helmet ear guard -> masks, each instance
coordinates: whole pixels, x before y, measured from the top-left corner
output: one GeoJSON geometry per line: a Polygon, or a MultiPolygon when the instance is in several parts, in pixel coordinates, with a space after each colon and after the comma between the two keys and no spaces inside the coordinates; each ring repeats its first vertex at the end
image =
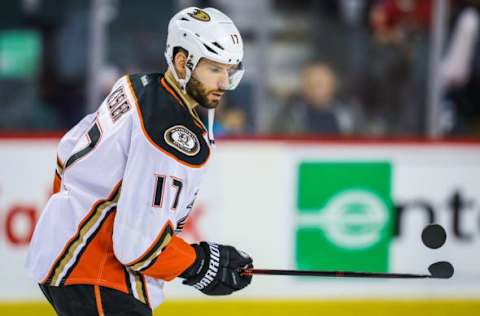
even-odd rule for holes
{"type": "Polygon", "coordinates": [[[185,67],[185,76],[184,78],[180,78],[180,77],[175,69],[174,62],[173,58],[175,57],[173,55],[171,59],[169,56],[166,51],[165,56],[167,61],[168,67],[176,80],[180,85],[182,90],[186,92],[186,86],[190,79],[194,68],[196,67],[196,62],[194,65],[193,63],[190,59],[190,54],[188,54],[187,59],[187,61],[185,67]]]}
{"type": "Polygon", "coordinates": [[[204,58],[217,62],[237,66],[229,75],[229,84],[226,90],[232,90],[236,88],[243,77],[244,71],[242,62],[243,56],[243,42],[240,34],[230,18],[218,10],[213,8],[207,8],[203,10],[195,7],[191,7],[183,10],[176,14],[170,21],[168,29],[167,48],[165,54],[168,66],[173,75],[183,90],[185,90],[195,68],[201,59],[204,58]],[[173,63],[174,55],[177,47],[180,47],[188,52],[187,61],[185,69],[185,78],[180,78],[176,71],[173,63]]]}

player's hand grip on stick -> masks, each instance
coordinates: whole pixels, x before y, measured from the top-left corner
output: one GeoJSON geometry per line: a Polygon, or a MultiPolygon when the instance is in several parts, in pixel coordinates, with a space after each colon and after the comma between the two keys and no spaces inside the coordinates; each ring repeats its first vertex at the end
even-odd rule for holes
{"type": "Polygon", "coordinates": [[[242,289],[251,283],[252,275],[242,275],[241,271],[245,269],[249,269],[253,268],[252,259],[245,253],[236,249],[232,246],[220,245],[214,243],[200,242],[200,244],[193,244],[197,256],[194,264],[179,276],[185,279],[182,283],[194,287],[203,293],[209,295],[228,295],[235,291],[242,289]]]}

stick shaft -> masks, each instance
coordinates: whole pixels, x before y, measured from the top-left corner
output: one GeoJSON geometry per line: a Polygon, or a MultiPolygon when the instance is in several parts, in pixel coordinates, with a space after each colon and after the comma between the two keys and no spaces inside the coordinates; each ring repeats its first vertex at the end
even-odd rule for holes
{"type": "Polygon", "coordinates": [[[243,274],[248,275],[258,274],[267,275],[274,275],[297,276],[310,276],[333,277],[344,277],[367,278],[399,278],[403,279],[422,278],[432,278],[432,275],[416,274],[392,273],[359,272],[341,271],[332,271],[310,270],[289,270],[267,269],[248,269],[243,271],[243,274]]]}

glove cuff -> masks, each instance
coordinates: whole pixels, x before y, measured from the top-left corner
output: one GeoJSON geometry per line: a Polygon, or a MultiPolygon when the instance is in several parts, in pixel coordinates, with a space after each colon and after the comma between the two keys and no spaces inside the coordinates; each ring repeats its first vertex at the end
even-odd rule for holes
{"type": "Polygon", "coordinates": [[[206,254],[203,248],[198,244],[191,244],[195,251],[196,257],[192,265],[188,268],[181,274],[180,273],[179,277],[188,280],[200,274],[208,260],[208,254],[206,254]]]}
{"type": "Polygon", "coordinates": [[[183,283],[189,285],[190,285],[199,290],[202,290],[213,283],[220,268],[220,252],[219,245],[213,243],[201,242],[195,249],[198,247],[200,253],[204,254],[204,258],[200,264],[192,266],[190,273],[191,276],[187,278],[183,283]]]}

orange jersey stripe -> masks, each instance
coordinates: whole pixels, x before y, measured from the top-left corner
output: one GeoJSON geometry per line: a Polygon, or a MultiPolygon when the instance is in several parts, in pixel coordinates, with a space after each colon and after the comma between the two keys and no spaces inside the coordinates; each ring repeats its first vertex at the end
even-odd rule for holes
{"type": "Polygon", "coordinates": [[[54,263],[51,267],[47,275],[40,283],[44,284],[45,283],[51,281],[51,279],[58,265],[70,247],[79,236],[81,230],[84,225],[89,219],[96,210],[98,206],[104,202],[112,199],[116,195],[121,184],[121,180],[120,182],[116,184],[112,191],[110,193],[107,199],[97,201],[92,207],[85,217],[81,221],[78,226],[76,232],[65,245],[61,253],[59,254],[54,263]]]}
{"type": "Polygon", "coordinates": [[[206,129],[200,119],[193,112],[194,112],[193,108],[191,111],[187,104],[186,106],[186,101],[182,101],[179,99],[183,98],[177,93],[176,93],[175,89],[171,87],[171,85],[168,80],[165,80],[165,78],[161,78],[160,82],[171,95],[173,96],[183,105],[189,110],[194,120],[193,119],[194,124],[202,130],[204,135],[206,133],[206,129]]]}
{"type": "Polygon", "coordinates": [[[60,191],[61,185],[61,179],[60,175],[56,172],[55,172],[53,184],[53,194],[58,193],[60,191]]]}
{"type": "Polygon", "coordinates": [[[176,99],[179,103],[183,105],[183,102],[176,94],[165,82],[163,78],[160,81],[163,87],[176,99]]]}
{"type": "Polygon", "coordinates": [[[155,262],[149,267],[140,273],[156,278],[169,281],[180,275],[188,268],[192,265],[196,258],[196,254],[193,247],[175,234],[172,239],[165,249],[155,260],[155,262]]]}
{"type": "Polygon", "coordinates": [[[116,258],[114,254],[112,238],[115,215],[115,211],[111,211],[101,226],[96,233],[95,237],[91,240],[77,261],[75,266],[68,277],[65,282],[66,285],[77,284],[83,282],[90,284],[101,285],[115,288],[128,294],[129,290],[127,284],[124,267],[116,258]]]}
{"type": "Polygon", "coordinates": [[[96,285],[94,286],[95,298],[96,302],[97,310],[99,316],[104,316],[103,306],[100,293],[100,289],[98,285],[96,285]]]}

